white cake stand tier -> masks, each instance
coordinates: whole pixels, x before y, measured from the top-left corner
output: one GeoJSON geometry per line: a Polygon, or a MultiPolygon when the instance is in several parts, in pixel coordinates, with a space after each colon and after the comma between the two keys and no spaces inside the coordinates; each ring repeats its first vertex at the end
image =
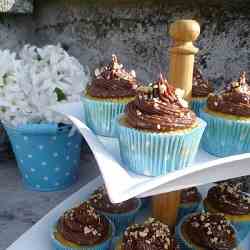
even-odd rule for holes
{"type": "Polygon", "coordinates": [[[97,136],[85,125],[82,104],[78,103],[66,104],[54,107],[53,109],[61,113],[69,118],[82,134],[92,151],[96,160],[108,191],[111,201],[117,203],[124,201],[136,196],[139,197],[145,197],[168,192],[174,191],[193,186],[197,186],[227,179],[250,175],[250,153],[237,155],[223,158],[217,158],[205,152],[201,149],[199,150],[193,165],[181,170],[169,173],[168,175],[159,177],[149,177],[135,174],[129,171],[125,170],[121,161],[118,140],[115,138],[101,137],[97,136]]]}

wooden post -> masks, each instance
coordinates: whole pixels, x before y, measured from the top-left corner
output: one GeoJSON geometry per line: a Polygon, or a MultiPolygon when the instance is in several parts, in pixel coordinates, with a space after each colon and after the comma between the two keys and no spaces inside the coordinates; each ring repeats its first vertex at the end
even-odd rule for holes
{"type": "MultiPolygon", "coordinates": [[[[179,20],[172,24],[170,28],[170,35],[173,39],[173,46],[170,50],[170,68],[168,76],[169,80],[169,83],[173,85],[178,88],[185,90],[185,94],[186,100],[190,98],[192,90],[192,81],[193,77],[194,57],[197,52],[198,52],[198,48],[194,47],[193,43],[198,37],[200,33],[200,26],[196,21],[192,20],[179,20]]],[[[180,202],[180,191],[176,191],[169,193],[163,194],[153,197],[152,202],[152,208],[153,216],[158,219],[167,224],[173,228],[176,224],[178,209],[180,202]]]]}

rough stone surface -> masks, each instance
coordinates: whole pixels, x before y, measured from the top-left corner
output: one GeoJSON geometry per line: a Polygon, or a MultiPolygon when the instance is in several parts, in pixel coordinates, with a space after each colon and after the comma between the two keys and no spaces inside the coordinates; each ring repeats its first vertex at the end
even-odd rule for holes
{"type": "Polygon", "coordinates": [[[21,181],[20,174],[16,165],[14,162],[0,162],[0,240],[0,250],[4,250],[20,236],[53,208],[70,195],[78,190],[99,174],[94,158],[91,154],[86,154],[83,159],[80,173],[79,180],[76,184],[65,190],[51,193],[52,192],[35,192],[25,189],[21,181]]]}
{"type": "Polygon", "coordinates": [[[241,70],[249,71],[250,47],[249,31],[250,21],[246,6],[244,9],[245,2],[238,1],[237,6],[232,5],[237,1],[228,1],[232,3],[223,6],[216,1],[208,6],[203,5],[205,1],[191,1],[187,4],[183,1],[157,1],[153,4],[149,2],[142,4],[102,4],[83,3],[79,1],[44,1],[37,1],[35,12],[33,16],[14,16],[3,17],[0,26],[0,48],[6,48],[17,49],[25,43],[29,42],[39,45],[44,45],[50,43],[61,43],[84,64],[88,65],[92,70],[111,57],[111,53],[116,53],[125,65],[136,70],[138,77],[145,81],[151,81],[157,77],[160,71],[166,71],[168,63],[168,50],[170,42],[167,32],[170,23],[179,18],[195,18],[201,23],[202,33],[196,45],[202,50],[199,55],[199,60],[207,77],[217,83],[237,77],[241,70]]]}
{"type": "Polygon", "coordinates": [[[32,13],[33,11],[33,0],[1,0],[0,3],[0,12],[9,13],[24,13],[22,14],[32,13]]]}

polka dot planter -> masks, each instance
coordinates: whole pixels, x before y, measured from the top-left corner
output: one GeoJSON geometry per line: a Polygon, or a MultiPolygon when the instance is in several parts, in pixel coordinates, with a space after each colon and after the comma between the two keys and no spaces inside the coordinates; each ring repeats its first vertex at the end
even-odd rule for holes
{"type": "Polygon", "coordinates": [[[8,134],[15,154],[18,166],[21,172],[24,184],[30,189],[40,191],[54,191],[63,189],[73,184],[77,180],[79,167],[81,145],[82,139],[78,132],[71,133],[71,126],[67,125],[47,124],[27,124],[15,128],[4,125],[8,134]]]}

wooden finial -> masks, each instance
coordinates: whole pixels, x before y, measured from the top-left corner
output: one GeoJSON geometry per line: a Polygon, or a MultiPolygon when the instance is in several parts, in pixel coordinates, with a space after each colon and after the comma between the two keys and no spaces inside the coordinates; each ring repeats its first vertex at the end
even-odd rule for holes
{"type": "MultiPolygon", "coordinates": [[[[170,35],[174,41],[173,46],[170,50],[171,55],[170,60],[170,69],[168,78],[171,84],[178,88],[185,90],[185,96],[187,99],[191,97],[192,89],[192,85],[194,62],[194,57],[198,50],[193,44],[193,43],[198,37],[200,33],[200,28],[199,24],[195,21],[191,20],[180,20],[172,24],[170,28],[170,35]]],[[[179,204],[180,206],[181,192],[179,191],[164,194],[153,197],[152,202],[152,212],[154,217],[158,219],[167,224],[174,229],[177,219],[179,204]]]]}
{"type": "Polygon", "coordinates": [[[170,50],[170,58],[169,79],[170,83],[176,87],[181,88],[185,90],[185,97],[188,98],[191,96],[192,86],[193,73],[194,61],[194,57],[198,50],[193,44],[193,43],[198,37],[200,33],[200,25],[196,21],[192,20],[179,20],[172,24],[170,28],[170,35],[173,40],[173,46],[170,50]]]}

